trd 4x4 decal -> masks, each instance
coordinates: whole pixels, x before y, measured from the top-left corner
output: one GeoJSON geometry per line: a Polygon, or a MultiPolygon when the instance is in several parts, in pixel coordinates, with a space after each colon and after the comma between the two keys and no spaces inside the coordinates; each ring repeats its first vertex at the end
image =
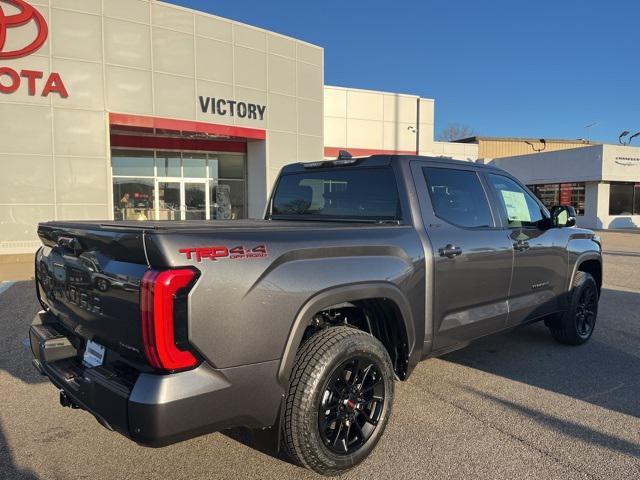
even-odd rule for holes
{"type": "Polygon", "coordinates": [[[259,245],[252,249],[249,249],[242,246],[238,246],[231,248],[224,246],[201,247],[187,248],[180,249],[178,253],[185,254],[187,260],[194,260],[201,263],[203,259],[208,259],[215,261],[219,259],[228,258],[233,260],[242,259],[263,258],[269,256],[265,245],[259,245]]]}

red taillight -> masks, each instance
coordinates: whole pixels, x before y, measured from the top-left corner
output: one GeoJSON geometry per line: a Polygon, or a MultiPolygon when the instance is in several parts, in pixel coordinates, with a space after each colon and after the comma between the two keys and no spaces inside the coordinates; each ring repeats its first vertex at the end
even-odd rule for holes
{"type": "Polygon", "coordinates": [[[179,269],[177,270],[156,271],[150,270],[144,274],[141,284],[141,300],[140,305],[141,311],[142,333],[145,353],[149,362],[154,368],[172,371],[188,369],[194,367],[198,361],[190,351],[180,349],[176,344],[175,327],[175,308],[176,294],[191,284],[196,276],[196,271],[189,269],[179,269]]]}

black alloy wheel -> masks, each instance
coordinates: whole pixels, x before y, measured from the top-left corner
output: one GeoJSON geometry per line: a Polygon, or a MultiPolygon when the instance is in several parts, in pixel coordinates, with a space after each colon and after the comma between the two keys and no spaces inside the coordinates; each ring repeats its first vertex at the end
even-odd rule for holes
{"type": "Polygon", "coordinates": [[[595,285],[589,283],[581,290],[578,300],[575,317],[576,323],[576,328],[579,335],[584,338],[588,338],[592,332],[595,324],[598,300],[598,294],[595,285]]]}
{"type": "Polygon", "coordinates": [[[320,435],[327,448],[338,454],[351,454],[361,448],[373,434],[380,420],[384,404],[385,394],[385,388],[380,368],[370,359],[363,357],[355,357],[344,362],[335,369],[325,386],[318,411],[318,416],[320,435]]]}

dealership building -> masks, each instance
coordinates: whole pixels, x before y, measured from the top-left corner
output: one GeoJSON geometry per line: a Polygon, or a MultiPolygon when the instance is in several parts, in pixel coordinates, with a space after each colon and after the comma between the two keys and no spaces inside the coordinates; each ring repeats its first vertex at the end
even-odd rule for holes
{"type": "MultiPolygon", "coordinates": [[[[576,208],[578,226],[600,229],[640,228],[640,148],[627,146],[600,144],[554,151],[540,151],[536,153],[483,160],[505,169],[519,178],[548,206],[568,203],[576,208]]],[[[545,147],[537,144],[537,150],[545,147]]]]}
{"type": "Polygon", "coordinates": [[[434,101],[416,96],[324,86],[324,49],[305,42],[234,21],[156,1],[135,0],[0,0],[2,28],[6,29],[6,41],[0,41],[0,255],[33,252],[39,243],[34,230],[38,221],[75,219],[168,220],[261,218],[272,184],[283,164],[335,156],[344,147],[356,154],[403,153],[447,156],[476,161],[478,146],[434,141],[434,101]]]}

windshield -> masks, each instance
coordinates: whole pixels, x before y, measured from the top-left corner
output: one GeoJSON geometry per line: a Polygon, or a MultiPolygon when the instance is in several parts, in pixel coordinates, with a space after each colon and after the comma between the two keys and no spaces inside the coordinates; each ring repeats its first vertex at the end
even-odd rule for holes
{"type": "Polygon", "coordinates": [[[375,168],[342,168],[318,171],[311,170],[303,172],[284,175],[280,178],[273,200],[271,217],[275,219],[300,219],[372,221],[400,221],[400,208],[397,187],[393,170],[389,167],[375,168]]]}

